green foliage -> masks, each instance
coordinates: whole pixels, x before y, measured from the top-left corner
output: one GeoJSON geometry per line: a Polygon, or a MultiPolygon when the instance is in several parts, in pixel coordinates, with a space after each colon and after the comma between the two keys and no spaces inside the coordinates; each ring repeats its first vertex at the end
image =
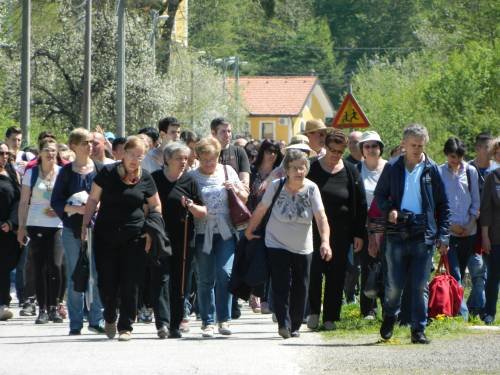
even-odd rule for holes
{"type": "Polygon", "coordinates": [[[313,16],[313,1],[284,0],[261,3],[249,0],[235,2],[230,0],[208,0],[201,2],[192,2],[190,10],[190,41],[194,47],[207,51],[212,56],[221,58],[236,55],[249,63],[242,68],[244,73],[255,75],[304,75],[317,74],[328,92],[334,93],[343,74],[342,65],[335,61],[332,38],[326,19],[313,16]]]}
{"type": "MultiPolygon", "coordinates": [[[[175,115],[186,124],[192,124],[195,129],[205,134],[209,126],[210,116],[227,116],[232,120],[245,115],[244,110],[235,111],[235,100],[220,89],[223,81],[221,75],[215,68],[200,62],[197,55],[175,45],[171,73],[163,74],[155,69],[151,40],[151,21],[147,10],[131,8],[127,15],[126,32],[126,120],[127,132],[131,133],[145,126],[155,126],[159,118],[169,115],[175,115]]],[[[68,130],[81,125],[81,106],[83,90],[83,25],[80,19],[83,11],[70,0],[55,2],[46,0],[38,3],[37,7],[47,6],[47,19],[40,24],[49,23],[53,26],[33,34],[32,61],[32,126],[31,133],[34,137],[39,131],[38,124],[56,133],[67,134],[68,130]],[[57,4],[57,13],[53,14],[54,4],[57,4]]],[[[115,40],[116,28],[113,1],[104,1],[97,4],[93,17],[92,93],[92,107],[91,120],[92,126],[100,125],[107,130],[115,130],[116,54],[115,40]]],[[[0,125],[18,123],[20,103],[20,51],[19,46],[13,49],[0,49],[0,125]]],[[[143,2],[142,6],[158,6],[157,2],[143,2]]],[[[157,53],[157,60],[161,60],[161,53],[157,53]]],[[[4,10],[0,7],[0,18],[4,10]]],[[[13,13],[21,11],[17,7],[13,13]]],[[[20,25],[14,32],[19,32],[20,25]]]]}

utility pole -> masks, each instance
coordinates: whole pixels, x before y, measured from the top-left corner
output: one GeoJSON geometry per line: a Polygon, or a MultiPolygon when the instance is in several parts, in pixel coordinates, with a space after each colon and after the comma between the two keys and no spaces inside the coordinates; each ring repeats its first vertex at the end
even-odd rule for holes
{"type": "Polygon", "coordinates": [[[23,135],[23,145],[28,145],[30,141],[30,108],[31,94],[30,90],[31,82],[31,71],[30,67],[31,61],[31,0],[23,0],[22,19],[22,41],[21,64],[21,127],[23,135]]]}
{"type": "Polygon", "coordinates": [[[239,67],[240,63],[239,56],[236,56],[234,61],[235,67],[234,66],[235,82],[235,87],[234,91],[236,107],[235,118],[236,116],[236,128],[239,132],[240,131],[239,122],[239,104],[240,100],[239,95],[239,67]]]}
{"type": "Polygon", "coordinates": [[[118,136],[123,137],[125,136],[125,35],[124,24],[126,0],[118,0],[118,8],[117,15],[118,19],[117,30],[117,81],[116,106],[117,126],[117,132],[118,136]]]}
{"type": "Polygon", "coordinates": [[[83,122],[82,126],[88,130],[90,130],[91,126],[91,67],[92,41],[92,0],[86,0],[85,31],[85,47],[84,70],[84,84],[83,107],[83,117],[82,115],[83,122]]]}

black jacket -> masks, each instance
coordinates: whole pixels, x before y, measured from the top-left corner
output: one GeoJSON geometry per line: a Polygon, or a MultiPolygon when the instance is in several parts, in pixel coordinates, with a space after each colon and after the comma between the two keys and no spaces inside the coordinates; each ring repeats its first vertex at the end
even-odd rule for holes
{"type": "Polygon", "coordinates": [[[165,227],[164,221],[161,214],[157,212],[150,212],[146,218],[143,229],[145,233],[149,234],[151,236],[152,242],[149,254],[151,261],[156,265],[160,265],[159,259],[172,255],[172,250],[170,241],[166,234],[164,229],[165,227]]]}

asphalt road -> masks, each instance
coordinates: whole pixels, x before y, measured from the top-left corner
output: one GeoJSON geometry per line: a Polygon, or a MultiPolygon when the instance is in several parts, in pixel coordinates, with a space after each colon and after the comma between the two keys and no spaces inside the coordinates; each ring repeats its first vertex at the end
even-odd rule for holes
{"type": "Polygon", "coordinates": [[[312,333],[304,329],[300,338],[284,340],[277,335],[277,325],[272,322],[270,315],[253,314],[248,308],[244,308],[242,317],[232,323],[233,336],[227,337],[217,336],[212,339],[201,339],[200,322],[192,321],[190,332],[181,339],[158,340],[154,324],[138,324],[134,326],[133,339],[129,342],[120,342],[83,330],[81,336],[68,336],[68,323],[40,325],[34,325],[34,317],[20,317],[16,308],[14,319],[0,323],[0,374],[79,374],[251,374],[255,375],[274,374],[390,374],[424,373],[429,374],[500,374],[500,333],[482,333],[459,338],[434,340],[429,346],[418,346],[405,343],[401,345],[381,345],[376,334],[354,338],[341,338],[324,341],[320,333],[312,333]]]}

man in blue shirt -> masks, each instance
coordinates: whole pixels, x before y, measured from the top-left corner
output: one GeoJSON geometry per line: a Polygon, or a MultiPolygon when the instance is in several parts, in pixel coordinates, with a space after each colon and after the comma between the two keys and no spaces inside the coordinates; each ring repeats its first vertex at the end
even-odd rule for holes
{"type": "Polygon", "coordinates": [[[410,277],[411,309],[411,343],[427,344],[429,341],[424,333],[427,321],[427,302],[425,297],[434,248],[438,247],[441,254],[446,254],[448,247],[449,206],[443,183],[436,164],[423,152],[429,140],[427,129],[420,124],[411,124],[404,130],[402,146],[407,150],[405,154],[388,162],[383,171],[374,193],[378,205],[387,219],[386,230],[386,245],[383,257],[386,264],[385,285],[384,318],[380,331],[382,338],[386,340],[392,337],[394,324],[400,311],[402,291],[407,277],[410,277]]]}

